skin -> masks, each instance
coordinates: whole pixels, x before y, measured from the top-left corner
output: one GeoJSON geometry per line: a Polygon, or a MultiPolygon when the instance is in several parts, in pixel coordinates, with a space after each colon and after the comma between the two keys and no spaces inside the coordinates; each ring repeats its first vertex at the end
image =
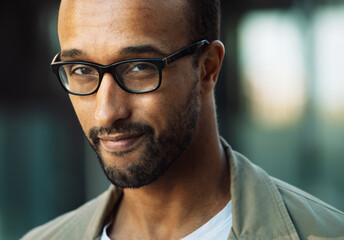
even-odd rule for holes
{"type": "MultiPolygon", "coordinates": [[[[155,136],[168,131],[176,114],[184,115],[182,108],[189,100],[191,92],[199,107],[199,112],[191,140],[181,154],[163,174],[152,182],[139,188],[124,188],[122,200],[114,213],[114,222],[110,227],[109,235],[113,239],[180,239],[200,227],[224,207],[230,199],[230,189],[228,165],[218,136],[213,89],[217,80],[224,54],[224,48],[221,42],[215,40],[208,47],[200,59],[197,70],[193,66],[193,57],[185,57],[166,67],[163,71],[162,85],[157,91],[143,94],[133,94],[123,91],[116,83],[110,74],[105,74],[98,92],[89,96],[69,96],[86,136],[91,128],[112,128],[117,124],[138,122],[147,124],[154,129],[155,136]]],[[[127,59],[164,57],[191,43],[189,32],[190,27],[185,17],[187,8],[182,0],[168,0],[164,1],[150,0],[145,1],[137,0],[63,0],[61,4],[58,27],[59,36],[62,53],[74,49],[81,50],[77,53],[62,57],[62,60],[77,60],[93,62],[105,65],[127,59]],[[159,50],[160,54],[153,51],[141,53],[133,53],[123,52],[124,47],[149,45],[159,50]]],[[[133,149],[124,155],[114,154],[101,144],[99,150],[105,165],[125,169],[131,164],[141,163],[146,142],[137,138],[129,136],[129,140],[120,141],[121,150],[133,149]]],[[[121,134],[111,134],[107,137],[117,137],[121,134]]]]}

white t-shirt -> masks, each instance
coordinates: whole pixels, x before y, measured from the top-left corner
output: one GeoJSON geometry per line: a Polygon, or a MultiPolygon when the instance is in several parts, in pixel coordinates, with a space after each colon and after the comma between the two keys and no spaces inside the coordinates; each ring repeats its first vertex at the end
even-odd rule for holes
{"type": "MultiPolygon", "coordinates": [[[[230,230],[232,226],[232,209],[231,200],[227,205],[211,219],[199,228],[190,234],[180,240],[227,240],[230,233],[230,230]]],[[[111,240],[107,234],[107,229],[111,223],[110,221],[103,229],[101,240],[111,240]]]]}

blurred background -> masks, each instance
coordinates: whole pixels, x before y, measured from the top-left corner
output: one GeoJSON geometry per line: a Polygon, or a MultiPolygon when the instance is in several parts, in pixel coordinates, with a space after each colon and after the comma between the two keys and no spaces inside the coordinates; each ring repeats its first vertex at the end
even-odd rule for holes
{"type": "MultiPolygon", "coordinates": [[[[220,131],[233,147],[244,154],[270,174],[302,189],[333,205],[340,210],[344,210],[344,20],[344,1],[318,0],[235,0],[223,1],[222,26],[222,40],[226,46],[226,55],[216,93],[220,131]]],[[[56,27],[59,1],[32,0],[20,2],[6,1],[1,4],[1,45],[0,130],[0,239],[17,239],[30,229],[80,205],[106,189],[109,184],[104,176],[93,151],[89,147],[67,96],[50,70],[50,62],[59,49],[56,27]]]]}

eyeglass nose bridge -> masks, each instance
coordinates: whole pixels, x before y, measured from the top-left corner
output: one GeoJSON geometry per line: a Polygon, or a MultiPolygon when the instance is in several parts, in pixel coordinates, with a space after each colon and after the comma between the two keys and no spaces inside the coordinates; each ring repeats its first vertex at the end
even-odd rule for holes
{"type": "Polygon", "coordinates": [[[97,92],[102,82],[105,73],[109,73],[117,84],[121,89],[127,92],[130,92],[122,83],[119,79],[120,78],[116,75],[115,68],[118,65],[116,64],[112,64],[114,65],[102,66],[97,66],[97,69],[99,73],[99,81],[98,86],[96,90],[97,92]]]}
{"type": "Polygon", "coordinates": [[[162,70],[165,66],[165,64],[164,59],[132,59],[134,60],[129,60],[121,62],[119,62],[109,65],[95,65],[96,68],[99,74],[99,80],[98,85],[95,91],[93,92],[97,92],[100,86],[103,79],[105,73],[110,73],[113,78],[119,87],[126,92],[137,94],[147,93],[152,92],[156,90],[160,87],[162,78],[162,70]],[[149,62],[155,65],[156,66],[158,71],[159,77],[157,84],[154,88],[147,90],[138,91],[132,90],[125,86],[120,79],[120,78],[116,73],[116,67],[117,67],[122,64],[128,62],[149,62]]]}

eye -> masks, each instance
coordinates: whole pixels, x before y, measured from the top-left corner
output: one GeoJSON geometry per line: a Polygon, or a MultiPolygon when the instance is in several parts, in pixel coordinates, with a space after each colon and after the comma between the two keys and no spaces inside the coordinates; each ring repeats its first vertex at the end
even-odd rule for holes
{"type": "Polygon", "coordinates": [[[153,64],[144,63],[141,63],[137,64],[130,69],[131,72],[149,71],[155,71],[155,66],[151,65],[153,64]]]}
{"type": "Polygon", "coordinates": [[[89,67],[84,65],[83,66],[77,65],[78,66],[73,66],[71,69],[71,74],[82,75],[86,75],[97,74],[95,70],[95,69],[89,67]]]}
{"type": "Polygon", "coordinates": [[[116,75],[123,79],[133,79],[131,80],[139,79],[155,77],[158,73],[158,69],[155,64],[148,62],[129,62],[120,65],[116,67],[116,75]]]}

